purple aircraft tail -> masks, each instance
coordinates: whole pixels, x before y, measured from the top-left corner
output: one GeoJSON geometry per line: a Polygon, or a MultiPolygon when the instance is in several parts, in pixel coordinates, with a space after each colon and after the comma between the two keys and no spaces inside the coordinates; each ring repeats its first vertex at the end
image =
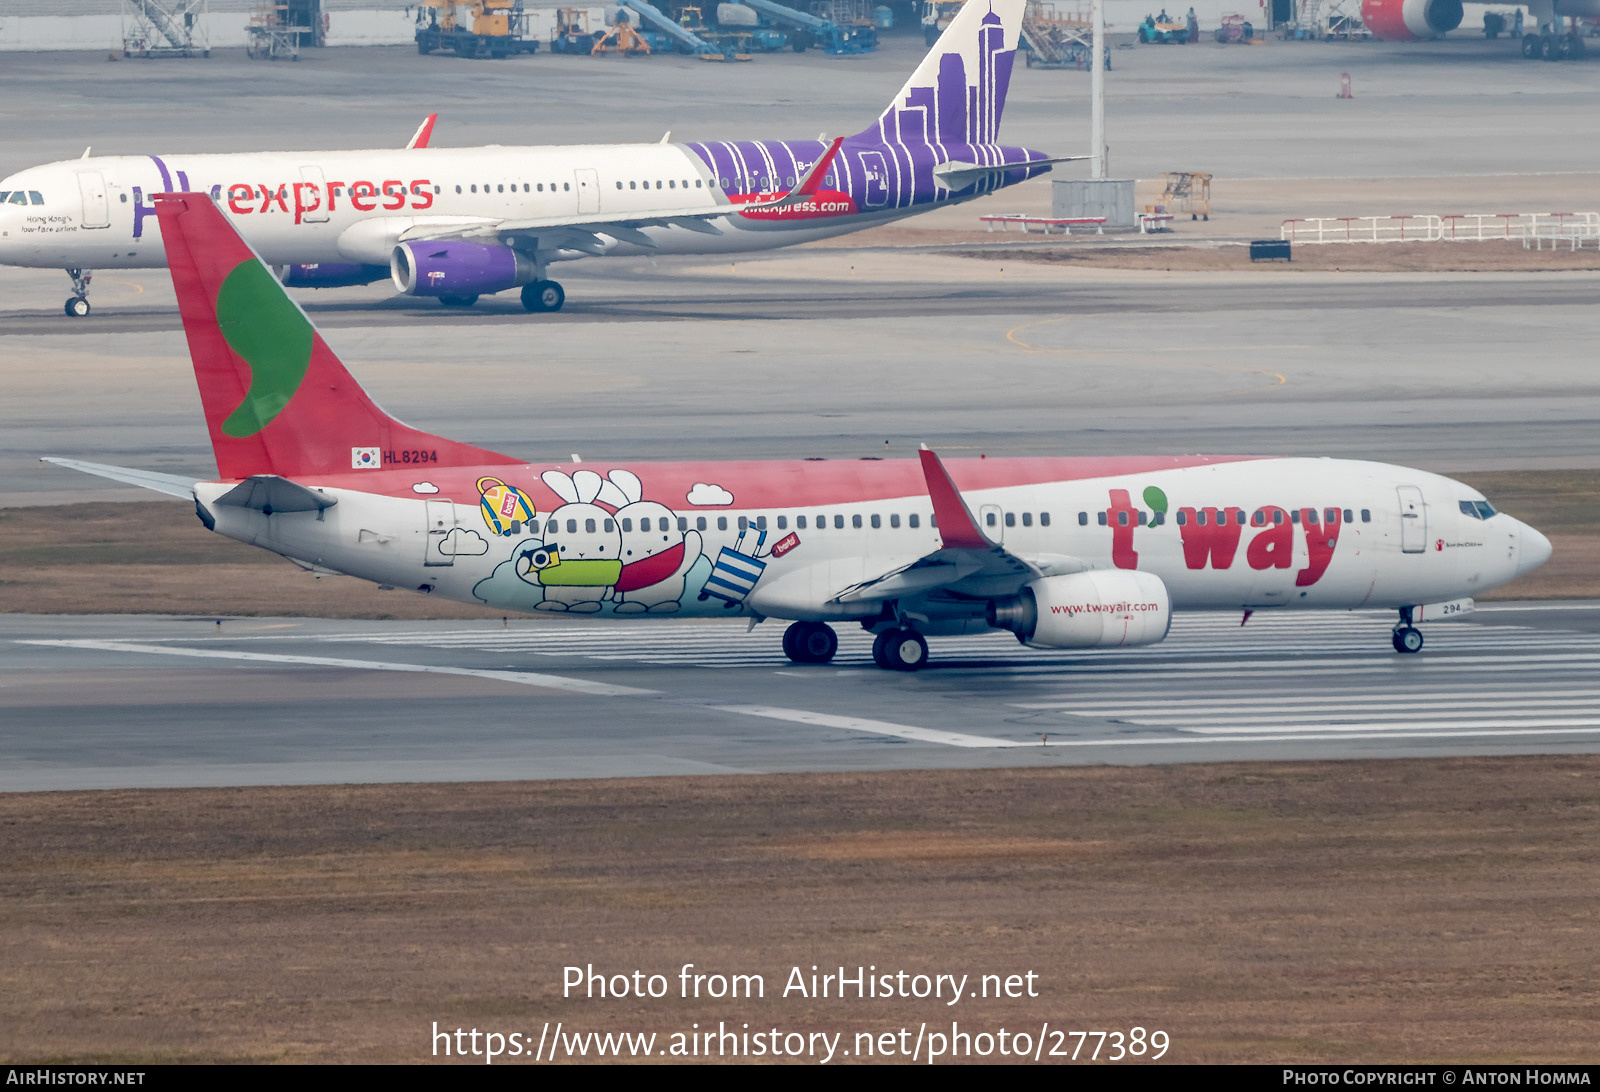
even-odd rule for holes
{"type": "Polygon", "coordinates": [[[1027,0],[968,0],[879,119],[855,139],[886,144],[914,144],[977,145],[997,143],[1000,122],[1027,0]]]}

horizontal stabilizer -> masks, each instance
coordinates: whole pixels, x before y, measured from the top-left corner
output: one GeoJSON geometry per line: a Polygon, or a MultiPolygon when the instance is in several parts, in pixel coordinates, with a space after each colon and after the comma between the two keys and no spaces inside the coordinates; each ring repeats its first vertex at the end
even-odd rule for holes
{"type": "Polygon", "coordinates": [[[168,495],[185,499],[193,499],[193,489],[196,479],[192,477],[167,474],[56,457],[43,457],[41,461],[126,484],[148,489],[168,495]]]}
{"type": "Polygon", "coordinates": [[[338,501],[319,490],[311,489],[275,475],[256,475],[247,479],[217,499],[215,504],[261,511],[266,514],[317,511],[333,506],[338,501]]]}
{"type": "Polygon", "coordinates": [[[1015,161],[990,165],[953,161],[935,167],[933,172],[937,181],[952,189],[964,189],[992,175],[997,175],[1019,169],[1047,166],[1059,163],[1092,159],[1094,156],[1066,156],[1024,161],[1015,161]]]}

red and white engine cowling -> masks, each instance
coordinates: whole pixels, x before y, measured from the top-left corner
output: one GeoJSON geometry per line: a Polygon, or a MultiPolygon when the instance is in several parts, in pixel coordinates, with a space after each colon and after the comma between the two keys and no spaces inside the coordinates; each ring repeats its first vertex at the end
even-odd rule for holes
{"type": "Polygon", "coordinates": [[[1025,586],[1018,595],[989,604],[988,624],[1014,632],[1021,643],[1038,648],[1128,647],[1158,643],[1168,635],[1171,619],[1170,598],[1162,580],[1151,574],[1137,571],[1119,570],[1088,572],[1041,578],[1025,586]]]}
{"type": "Polygon", "coordinates": [[[527,258],[505,246],[462,241],[402,243],[394,248],[391,259],[391,275],[396,286],[402,294],[437,297],[466,297],[493,293],[526,284],[537,278],[537,267],[527,258]]]}
{"type": "Polygon", "coordinates": [[[1362,21],[1375,37],[1385,40],[1403,41],[1436,37],[1461,26],[1464,14],[1462,0],[1362,0],[1362,21]]]}

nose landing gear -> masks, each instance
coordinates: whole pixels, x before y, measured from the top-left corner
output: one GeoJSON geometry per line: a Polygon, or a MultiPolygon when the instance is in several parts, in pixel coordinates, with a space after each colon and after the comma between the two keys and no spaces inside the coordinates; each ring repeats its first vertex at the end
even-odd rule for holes
{"type": "Polygon", "coordinates": [[[67,269],[66,272],[72,280],[74,295],[65,301],[64,312],[68,317],[81,318],[88,316],[91,308],[86,297],[93,272],[88,270],[67,269]]]}
{"type": "Polygon", "coordinates": [[[1424,642],[1423,633],[1412,625],[1413,611],[1410,606],[1399,609],[1400,621],[1393,630],[1392,643],[1395,651],[1405,654],[1417,653],[1422,649],[1424,642]]]}

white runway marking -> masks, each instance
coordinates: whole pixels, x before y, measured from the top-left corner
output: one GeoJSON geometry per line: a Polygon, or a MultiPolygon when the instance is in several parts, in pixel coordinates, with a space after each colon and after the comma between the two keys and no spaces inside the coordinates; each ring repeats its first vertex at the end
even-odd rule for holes
{"type": "Polygon", "coordinates": [[[516,671],[501,671],[323,657],[300,656],[213,649],[195,649],[174,646],[85,639],[59,639],[55,640],[22,640],[19,644],[66,647],[90,650],[291,664],[365,670],[468,676],[600,696],[650,695],[658,691],[597,682],[571,677],[516,671]]]}
{"type": "Polygon", "coordinates": [[[863,718],[833,715],[803,710],[761,706],[712,706],[720,711],[818,726],[845,729],[959,747],[978,748],[1036,746],[1040,744],[983,737],[932,729],[928,729],[863,718]]]}

